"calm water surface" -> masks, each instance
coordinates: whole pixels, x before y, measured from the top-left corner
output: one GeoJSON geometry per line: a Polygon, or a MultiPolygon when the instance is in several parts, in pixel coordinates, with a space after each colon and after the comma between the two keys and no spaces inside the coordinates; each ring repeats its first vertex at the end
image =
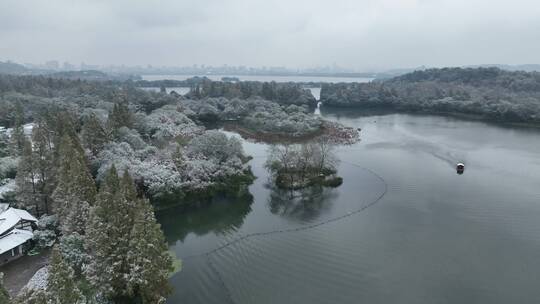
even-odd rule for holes
{"type": "Polygon", "coordinates": [[[323,116],[362,129],[360,143],[337,150],[341,161],[339,172],[345,183],[337,189],[313,190],[290,203],[287,194],[268,188],[268,177],[262,166],[266,158],[266,145],[245,142],[245,150],[254,157],[251,164],[257,179],[249,189],[253,197],[233,202],[222,200],[203,210],[186,212],[170,209],[158,214],[171,249],[183,258],[184,269],[170,279],[175,291],[167,303],[471,303],[539,303],[540,296],[540,131],[504,127],[443,117],[402,115],[363,116],[358,113],[328,112],[323,108],[323,116]],[[466,163],[465,174],[457,175],[455,169],[456,162],[466,163]]]}

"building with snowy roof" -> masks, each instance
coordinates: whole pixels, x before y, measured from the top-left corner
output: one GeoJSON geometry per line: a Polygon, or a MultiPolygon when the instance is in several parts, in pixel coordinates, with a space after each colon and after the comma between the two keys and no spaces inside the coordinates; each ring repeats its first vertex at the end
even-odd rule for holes
{"type": "Polygon", "coordinates": [[[28,248],[29,244],[33,237],[33,230],[38,220],[25,210],[9,207],[0,213],[0,266],[23,255],[28,248]]]}

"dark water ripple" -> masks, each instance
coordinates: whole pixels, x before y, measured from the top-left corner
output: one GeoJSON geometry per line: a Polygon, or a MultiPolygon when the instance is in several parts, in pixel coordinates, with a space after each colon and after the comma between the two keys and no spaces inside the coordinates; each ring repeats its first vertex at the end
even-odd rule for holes
{"type": "MultiPolygon", "coordinates": [[[[254,196],[253,204],[245,206],[235,204],[224,213],[219,207],[211,219],[194,217],[181,221],[181,227],[172,225],[177,218],[163,221],[171,249],[184,258],[184,269],[170,280],[175,290],[168,303],[406,303],[540,303],[540,258],[540,137],[540,133],[436,117],[397,115],[370,117],[332,114],[331,118],[362,129],[362,143],[337,151],[341,160],[340,173],[344,178],[344,184],[319,205],[319,209],[292,213],[269,203],[270,190],[265,187],[263,157],[252,160],[255,175],[260,177],[250,189],[254,196]],[[452,164],[463,160],[468,164],[464,175],[457,176],[452,164]],[[369,168],[385,179],[384,183],[370,172],[361,168],[369,168]],[[178,236],[173,233],[179,229],[183,232],[178,236]]],[[[254,144],[247,144],[248,154],[264,156],[264,150],[254,144]]]]}

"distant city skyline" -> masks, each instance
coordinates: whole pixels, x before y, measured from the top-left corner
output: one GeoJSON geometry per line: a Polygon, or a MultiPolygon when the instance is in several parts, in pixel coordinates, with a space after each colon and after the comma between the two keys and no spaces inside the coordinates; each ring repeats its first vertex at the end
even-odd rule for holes
{"type": "Polygon", "coordinates": [[[58,70],[85,70],[94,69],[103,70],[126,69],[176,69],[223,70],[227,69],[233,71],[246,71],[261,70],[279,72],[279,71],[286,72],[319,72],[342,73],[381,72],[379,71],[365,71],[339,66],[335,64],[331,65],[325,65],[302,68],[295,68],[284,66],[257,66],[235,65],[225,64],[217,65],[213,65],[201,63],[196,63],[182,66],[141,64],[136,65],[116,64],[90,64],[83,62],[77,64],[66,61],[56,60],[47,60],[43,62],[28,62],[24,63],[11,60],[3,60],[0,57],[0,62],[5,61],[23,65],[28,68],[58,70]]]}

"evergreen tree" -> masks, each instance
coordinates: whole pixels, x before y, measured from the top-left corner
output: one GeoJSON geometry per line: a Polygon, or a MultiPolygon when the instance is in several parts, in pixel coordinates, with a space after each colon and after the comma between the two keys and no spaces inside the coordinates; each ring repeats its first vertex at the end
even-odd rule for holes
{"type": "Polygon", "coordinates": [[[89,171],[85,156],[78,140],[74,140],[66,133],[62,139],[59,149],[58,163],[57,186],[53,194],[53,198],[55,203],[55,210],[59,218],[61,225],[61,229],[64,234],[68,234],[72,232],[77,232],[82,235],[85,233],[90,207],[94,202],[96,194],[96,190],[94,181],[89,171]]]}
{"type": "Polygon", "coordinates": [[[28,139],[24,138],[24,142],[20,157],[20,160],[18,164],[16,178],[17,189],[16,196],[17,203],[19,207],[29,210],[37,214],[39,213],[39,207],[38,178],[37,167],[34,160],[35,160],[33,155],[32,144],[28,139]]]}
{"type": "Polygon", "coordinates": [[[128,284],[128,289],[131,295],[142,303],[161,303],[171,291],[168,281],[168,276],[172,270],[172,264],[171,257],[167,251],[168,250],[161,227],[156,221],[152,206],[147,199],[138,199],[134,216],[134,220],[129,247],[128,257],[130,268],[130,272],[128,284]]]}
{"type": "Polygon", "coordinates": [[[35,166],[35,170],[38,176],[38,190],[40,203],[40,207],[45,213],[50,214],[50,203],[52,192],[55,186],[55,177],[54,156],[53,141],[51,133],[48,129],[48,127],[43,120],[40,120],[34,127],[32,131],[33,153],[33,162],[35,166]]]}
{"type": "Polygon", "coordinates": [[[101,292],[107,297],[117,303],[128,303],[127,282],[129,271],[127,260],[127,254],[129,250],[129,244],[132,213],[133,209],[126,200],[124,191],[120,190],[120,180],[114,166],[112,166],[102,183],[94,207],[91,211],[87,233],[87,246],[91,256],[91,261],[86,273],[89,280],[93,287],[101,292]]]}
{"type": "MultiPolygon", "coordinates": [[[[68,112],[64,110],[58,109],[53,108],[43,112],[40,118],[44,123],[42,124],[46,127],[52,142],[52,146],[54,151],[54,157],[55,161],[59,159],[60,149],[63,137],[67,135],[74,141],[79,141],[78,136],[76,128],[76,122],[77,118],[73,114],[68,112]]],[[[84,149],[80,146],[80,152],[84,155],[84,149]]]]}
{"type": "Polygon", "coordinates": [[[0,135],[0,158],[4,157],[9,156],[10,152],[10,142],[9,138],[5,132],[1,132],[0,135]]]}
{"type": "Polygon", "coordinates": [[[129,109],[128,104],[127,98],[125,94],[122,93],[117,95],[115,103],[112,110],[109,114],[108,121],[108,126],[111,132],[115,135],[118,130],[122,127],[133,128],[133,118],[132,114],[129,109]]]}
{"type": "Polygon", "coordinates": [[[51,259],[47,284],[47,298],[49,299],[48,303],[55,304],[75,304],[84,302],[84,297],[76,285],[73,271],[64,260],[60,251],[57,247],[54,247],[51,254],[51,259]]]}
{"type": "Polygon", "coordinates": [[[101,122],[93,112],[86,120],[84,124],[83,123],[82,135],[84,146],[90,150],[94,156],[97,156],[99,152],[100,152],[108,141],[108,135],[105,129],[102,125],[101,122]]]}
{"type": "Polygon", "coordinates": [[[147,200],[138,197],[134,182],[126,171],[120,179],[113,165],[102,183],[94,208],[91,213],[87,237],[87,247],[92,258],[86,272],[90,282],[94,287],[116,303],[161,303],[170,290],[168,283],[168,275],[172,268],[171,259],[167,252],[167,247],[161,230],[155,219],[151,205],[147,200]]]}
{"type": "Polygon", "coordinates": [[[22,107],[20,104],[17,104],[15,110],[16,108],[15,120],[11,135],[11,155],[16,156],[21,154],[24,147],[25,140],[24,127],[23,129],[24,119],[24,115],[22,107]]]}

